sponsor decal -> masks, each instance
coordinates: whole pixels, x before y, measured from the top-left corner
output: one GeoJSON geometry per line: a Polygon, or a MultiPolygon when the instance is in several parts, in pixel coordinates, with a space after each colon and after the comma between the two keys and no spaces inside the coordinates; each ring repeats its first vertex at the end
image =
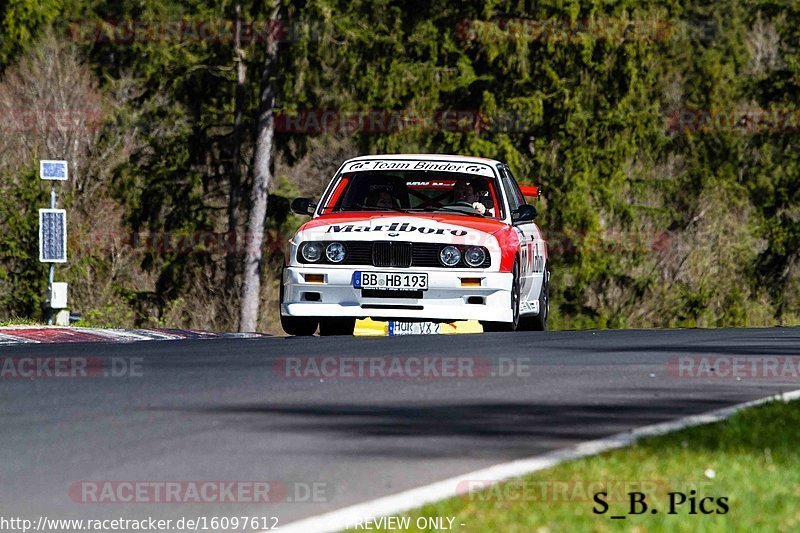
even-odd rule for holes
{"type": "Polygon", "coordinates": [[[343,172],[377,171],[384,170],[415,170],[460,173],[472,174],[493,177],[493,171],[489,165],[473,163],[443,162],[435,161],[405,160],[368,160],[366,161],[357,161],[346,164],[343,169],[343,172]]]}
{"type": "Polygon", "coordinates": [[[438,189],[449,190],[453,188],[457,180],[429,180],[427,181],[411,181],[406,183],[406,187],[410,189],[438,189]]]}
{"type": "Polygon", "coordinates": [[[327,228],[326,233],[345,233],[383,231],[391,232],[389,236],[396,236],[400,234],[396,232],[418,232],[422,234],[439,235],[450,235],[458,237],[466,236],[469,232],[462,229],[433,228],[421,226],[419,227],[411,225],[408,222],[400,223],[395,222],[388,225],[383,225],[379,224],[374,226],[358,225],[352,224],[332,225],[327,228]],[[397,233],[397,235],[392,235],[392,233],[397,233]]]}

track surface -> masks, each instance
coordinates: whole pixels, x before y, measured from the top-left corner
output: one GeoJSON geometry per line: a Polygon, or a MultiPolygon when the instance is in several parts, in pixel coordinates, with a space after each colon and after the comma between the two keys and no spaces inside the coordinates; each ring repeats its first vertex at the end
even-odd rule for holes
{"type": "Polygon", "coordinates": [[[245,516],[277,516],[281,524],[517,458],[527,457],[584,441],[800,387],[799,379],[683,379],[670,372],[669,361],[680,356],[795,356],[800,354],[800,328],[754,330],[601,331],[494,334],[450,337],[221,339],[122,344],[25,345],[0,348],[0,357],[87,357],[108,367],[111,358],[140,358],[141,376],[71,379],[0,379],[0,515],[55,518],[245,516]],[[147,481],[180,480],[274,480],[289,485],[323,483],[317,503],[282,502],[269,504],[81,504],[70,499],[69,486],[81,480],[147,481]],[[456,356],[491,362],[491,372],[459,379],[295,379],[280,375],[281,358],[288,356],[456,356]],[[511,376],[490,376],[512,360],[518,365],[511,376]]]}

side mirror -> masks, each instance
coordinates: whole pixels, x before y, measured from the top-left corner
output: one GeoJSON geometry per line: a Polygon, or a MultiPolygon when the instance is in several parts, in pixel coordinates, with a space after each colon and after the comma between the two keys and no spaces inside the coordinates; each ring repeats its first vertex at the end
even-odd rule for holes
{"type": "Polygon", "coordinates": [[[534,205],[526,204],[521,206],[516,210],[512,212],[512,222],[520,222],[533,221],[539,213],[534,205]]]}
{"type": "Polygon", "coordinates": [[[291,210],[295,213],[301,215],[313,215],[316,205],[310,199],[306,198],[295,198],[291,204],[291,210]]]}

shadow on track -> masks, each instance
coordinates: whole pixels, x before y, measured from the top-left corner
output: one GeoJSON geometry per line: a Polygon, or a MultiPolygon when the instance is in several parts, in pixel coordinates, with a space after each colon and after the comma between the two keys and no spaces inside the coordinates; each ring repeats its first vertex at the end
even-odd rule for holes
{"type": "MultiPolygon", "coordinates": [[[[719,400],[677,398],[672,400],[659,398],[636,405],[610,404],[570,404],[556,405],[525,403],[475,403],[456,405],[386,405],[374,406],[350,404],[305,405],[301,404],[281,405],[255,404],[189,409],[194,413],[223,419],[223,423],[239,430],[273,435],[277,432],[327,434],[341,443],[341,439],[377,439],[379,445],[371,447],[367,455],[397,456],[416,453],[402,446],[404,437],[431,438],[444,443],[452,442],[454,448],[441,451],[442,457],[463,454],[472,456],[495,455],[499,452],[512,455],[538,453],[542,448],[594,439],[691,414],[709,411],[731,403],[719,400]]],[[[424,453],[430,457],[432,448],[426,445],[424,453]]],[[[358,453],[366,453],[363,447],[358,453]]]]}

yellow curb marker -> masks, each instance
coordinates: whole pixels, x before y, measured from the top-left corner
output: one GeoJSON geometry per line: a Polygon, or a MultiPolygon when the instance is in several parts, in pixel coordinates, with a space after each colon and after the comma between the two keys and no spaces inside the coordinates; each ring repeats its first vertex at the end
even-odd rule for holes
{"type": "Polygon", "coordinates": [[[356,320],[354,332],[354,336],[388,336],[388,322],[381,322],[375,321],[370,318],[365,319],[360,319],[356,320]]]}
{"type": "Polygon", "coordinates": [[[468,320],[466,321],[458,321],[451,323],[443,323],[441,331],[442,334],[474,334],[483,333],[483,328],[479,321],[475,320],[468,320]]]}

